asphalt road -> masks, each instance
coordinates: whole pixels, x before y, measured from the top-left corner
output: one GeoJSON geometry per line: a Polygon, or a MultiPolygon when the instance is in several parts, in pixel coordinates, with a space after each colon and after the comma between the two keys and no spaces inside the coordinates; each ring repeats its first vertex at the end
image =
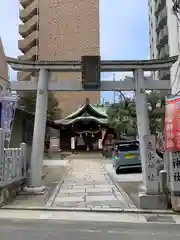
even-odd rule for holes
{"type": "Polygon", "coordinates": [[[142,236],[142,239],[147,240],[180,240],[180,232],[179,225],[171,224],[132,223],[126,223],[88,222],[68,221],[36,220],[32,221],[22,220],[15,220],[11,221],[7,220],[0,220],[0,240],[30,240],[34,239],[43,240],[83,240],[96,240],[94,239],[103,240],[120,240],[139,240],[142,236]]]}

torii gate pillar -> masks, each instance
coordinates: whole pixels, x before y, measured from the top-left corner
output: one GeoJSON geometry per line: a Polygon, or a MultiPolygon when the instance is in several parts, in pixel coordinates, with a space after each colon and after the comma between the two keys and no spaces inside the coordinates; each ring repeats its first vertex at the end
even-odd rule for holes
{"type": "Polygon", "coordinates": [[[141,69],[135,69],[134,72],[134,77],[136,84],[136,104],[137,124],[139,137],[140,147],[140,152],[142,167],[143,180],[143,184],[142,189],[140,189],[139,197],[140,203],[140,208],[145,209],[167,209],[167,198],[165,194],[164,195],[159,193],[159,180],[157,170],[155,147],[155,141],[154,137],[150,135],[149,126],[148,106],[147,103],[147,95],[145,89],[145,84],[144,71],[141,69]],[[151,143],[152,141],[152,146],[154,149],[154,151],[150,152],[154,154],[154,159],[150,161],[149,159],[147,145],[150,139],[151,143]]]}
{"type": "Polygon", "coordinates": [[[48,89],[49,73],[48,71],[44,69],[40,69],[39,74],[38,85],[36,103],[36,107],[34,124],[33,141],[31,157],[30,172],[28,187],[33,188],[40,191],[41,192],[44,188],[42,185],[41,187],[42,170],[44,154],[44,140],[45,136],[46,120],[47,115],[48,93],[48,89]]]}
{"type": "Polygon", "coordinates": [[[138,69],[134,70],[134,77],[136,84],[135,98],[136,102],[136,108],[137,124],[140,146],[140,151],[142,166],[143,180],[145,189],[149,188],[146,180],[147,177],[146,174],[147,152],[144,150],[146,149],[144,141],[144,136],[149,134],[149,121],[148,110],[146,92],[144,86],[144,80],[145,82],[144,75],[144,71],[141,69],[138,69]]]}

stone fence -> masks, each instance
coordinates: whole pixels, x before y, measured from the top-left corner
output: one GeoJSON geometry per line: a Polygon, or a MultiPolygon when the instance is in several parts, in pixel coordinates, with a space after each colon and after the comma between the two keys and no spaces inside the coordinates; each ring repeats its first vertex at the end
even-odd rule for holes
{"type": "Polygon", "coordinates": [[[4,148],[5,137],[5,133],[3,129],[0,129],[0,199],[0,203],[3,203],[7,201],[13,197],[20,191],[22,186],[25,181],[27,174],[27,168],[26,155],[27,157],[26,145],[25,143],[21,143],[19,148],[4,148]]]}

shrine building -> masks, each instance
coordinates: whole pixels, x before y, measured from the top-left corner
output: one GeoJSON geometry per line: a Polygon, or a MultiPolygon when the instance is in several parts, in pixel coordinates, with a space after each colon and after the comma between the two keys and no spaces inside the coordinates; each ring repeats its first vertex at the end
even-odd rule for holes
{"type": "Polygon", "coordinates": [[[56,126],[59,126],[60,132],[60,149],[63,151],[73,150],[78,151],[99,151],[102,147],[102,138],[109,128],[108,125],[108,116],[106,112],[107,109],[105,107],[101,107],[97,105],[90,104],[89,99],[86,99],[85,103],[74,112],[69,115],[63,119],[55,121],[56,126]]]}

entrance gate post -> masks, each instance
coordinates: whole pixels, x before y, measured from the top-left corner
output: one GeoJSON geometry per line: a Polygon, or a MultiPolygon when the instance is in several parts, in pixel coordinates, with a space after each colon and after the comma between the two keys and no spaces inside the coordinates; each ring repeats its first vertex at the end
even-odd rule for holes
{"type": "Polygon", "coordinates": [[[157,173],[156,156],[152,156],[154,157],[153,161],[149,161],[148,156],[148,151],[147,147],[149,140],[152,144],[153,148],[150,154],[155,155],[155,142],[153,136],[150,136],[149,125],[148,106],[146,93],[144,85],[145,85],[144,73],[142,69],[136,69],[134,72],[134,76],[136,83],[136,103],[137,123],[139,136],[140,146],[140,154],[142,166],[143,182],[144,185],[139,194],[140,200],[140,208],[147,209],[165,209],[167,206],[167,199],[165,194],[159,194],[159,183],[157,173]]]}
{"type": "Polygon", "coordinates": [[[42,170],[44,154],[44,142],[45,134],[46,122],[47,112],[48,94],[48,90],[49,72],[45,69],[40,69],[39,75],[37,92],[36,105],[35,117],[34,124],[33,140],[31,158],[30,178],[29,187],[33,187],[33,188],[41,186],[42,170]]]}

